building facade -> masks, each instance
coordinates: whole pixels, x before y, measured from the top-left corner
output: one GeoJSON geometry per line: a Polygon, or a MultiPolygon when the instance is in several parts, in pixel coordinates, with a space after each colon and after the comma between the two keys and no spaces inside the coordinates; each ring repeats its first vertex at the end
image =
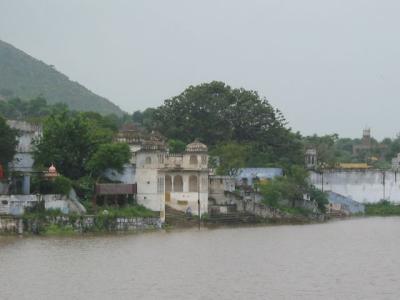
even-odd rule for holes
{"type": "Polygon", "coordinates": [[[132,154],[130,162],[125,168],[122,174],[117,174],[111,170],[107,171],[108,177],[126,183],[137,183],[137,189],[136,202],[151,210],[160,212],[161,219],[165,220],[165,206],[190,214],[197,215],[201,215],[208,212],[208,176],[209,172],[208,165],[208,147],[197,140],[186,146],[185,152],[181,153],[170,153],[163,137],[155,132],[146,135],[142,130],[138,129],[133,126],[129,126],[120,131],[116,138],[116,141],[128,143],[132,154]]]}
{"type": "Polygon", "coordinates": [[[33,141],[40,138],[42,134],[42,127],[39,125],[33,124],[23,121],[7,120],[7,124],[12,128],[17,130],[19,134],[18,139],[17,152],[13,160],[9,165],[9,170],[14,174],[9,192],[16,194],[30,194],[30,178],[33,171],[33,166],[34,162],[33,155],[33,141]]]}
{"type": "Polygon", "coordinates": [[[137,202],[152,210],[160,211],[160,215],[163,219],[165,215],[165,205],[174,209],[196,215],[202,215],[208,211],[208,160],[207,147],[203,144],[197,141],[187,145],[185,153],[179,154],[175,154],[169,153],[165,147],[160,143],[154,143],[154,141],[143,145],[142,149],[135,153],[136,165],[137,202]]]}

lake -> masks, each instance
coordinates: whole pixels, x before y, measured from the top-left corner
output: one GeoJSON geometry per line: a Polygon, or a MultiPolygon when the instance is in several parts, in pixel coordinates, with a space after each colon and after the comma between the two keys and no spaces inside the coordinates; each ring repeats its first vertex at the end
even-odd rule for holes
{"type": "Polygon", "coordinates": [[[182,230],[160,231],[126,235],[77,237],[0,237],[0,299],[400,299],[400,217],[381,218],[358,218],[321,224],[219,228],[198,230],[194,228],[182,230]]]}

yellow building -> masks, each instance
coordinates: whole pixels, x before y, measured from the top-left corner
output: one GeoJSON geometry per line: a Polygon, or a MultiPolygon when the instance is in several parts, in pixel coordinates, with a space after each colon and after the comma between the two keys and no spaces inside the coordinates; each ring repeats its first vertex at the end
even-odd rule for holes
{"type": "Polygon", "coordinates": [[[343,169],[368,169],[372,167],[367,164],[368,163],[339,163],[338,166],[338,168],[343,169]]]}

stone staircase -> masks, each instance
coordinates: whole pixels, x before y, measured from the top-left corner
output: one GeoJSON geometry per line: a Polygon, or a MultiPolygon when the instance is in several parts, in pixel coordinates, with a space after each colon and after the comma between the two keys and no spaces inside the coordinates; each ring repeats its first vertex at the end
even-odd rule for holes
{"type": "MultiPolygon", "coordinates": [[[[259,221],[255,215],[251,213],[247,212],[236,212],[238,211],[221,214],[222,213],[209,215],[202,220],[202,224],[246,224],[256,223],[259,221]]],[[[189,227],[198,226],[198,217],[196,216],[189,217],[183,212],[174,209],[166,205],[165,209],[166,217],[165,221],[167,225],[178,227],[189,227]]]]}
{"type": "Polygon", "coordinates": [[[217,224],[220,223],[238,224],[243,223],[256,223],[257,221],[257,217],[253,214],[246,212],[229,212],[231,213],[221,214],[214,214],[210,215],[207,219],[207,223],[217,224]]]}
{"type": "Polygon", "coordinates": [[[191,217],[185,214],[184,212],[176,210],[166,205],[165,208],[165,223],[172,226],[177,227],[184,227],[197,226],[198,224],[198,220],[197,216],[191,216],[191,217]]]}

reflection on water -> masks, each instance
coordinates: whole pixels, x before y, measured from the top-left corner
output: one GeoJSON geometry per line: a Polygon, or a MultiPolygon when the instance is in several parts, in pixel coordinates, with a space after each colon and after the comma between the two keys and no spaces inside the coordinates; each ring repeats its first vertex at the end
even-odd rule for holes
{"type": "Polygon", "coordinates": [[[364,218],[313,225],[203,229],[199,231],[195,229],[130,235],[63,238],[32,238],[0,237],[0,299],[195,299],[400,299],[400,218],[364,218]]]}

